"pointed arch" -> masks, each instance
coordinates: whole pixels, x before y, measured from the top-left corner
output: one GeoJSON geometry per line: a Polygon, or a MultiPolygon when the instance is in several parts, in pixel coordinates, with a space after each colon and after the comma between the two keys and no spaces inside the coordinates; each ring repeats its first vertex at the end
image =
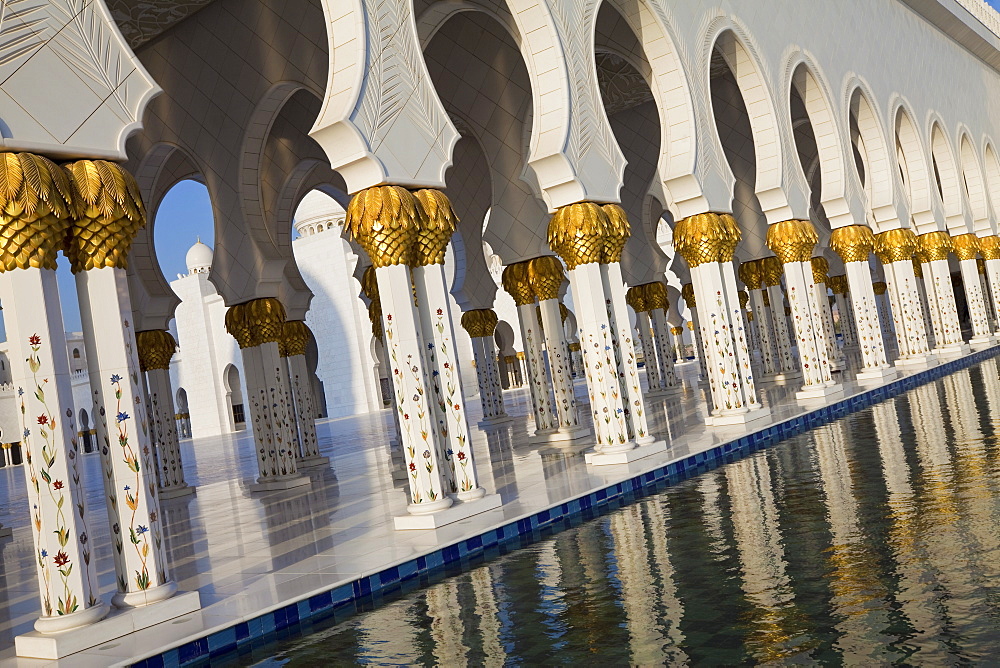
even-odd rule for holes
{"type": "Polygon", "coordinates": [[[864,169],[863,189],[866,199],[866,212],[870,215],[876,232],[901,226],[908,227],[910,223],[907,215],[900,217],[899,212],[898,189],[902,184],[898,171],[894,169],[886,133],[871,101],[873,97],[869,87],[858,79],[854,79],[848,86],[848,114],[852,141],[857,143],[859,152],[862,156],[864,169]]]}
{"type": "Polygon", "coordinates": [[[975,233],[981,236],[992,234],[992,228],[990,218],[990,209],[983,172],[979,162],[979,158],[967,130],[963,128],[960,132],[959,141],[959,151],[961,175],[964,181],[964,193],[967,199],[975,233]]]}
{"type": "Polygon", "coordinates": [[[895,154],[916,234],[921,234],[938,230],[938,224],[934,217],[934,201],[932,197],[931,170],[925,149],[908,104],[901,100],[896,104],[893,114],[895,141],[895,154]]]}
{"type": "Polygon", "coordinates": [[[931,150],[932,168],[937,184],[937,190],[943,207],[946,225],[950,234],[957,235],[972,232],[967,215],[960,178],[960,173],[952,143],[943,129],[943,124],[936,118],[932,118],[929,135],[931,150]]]}

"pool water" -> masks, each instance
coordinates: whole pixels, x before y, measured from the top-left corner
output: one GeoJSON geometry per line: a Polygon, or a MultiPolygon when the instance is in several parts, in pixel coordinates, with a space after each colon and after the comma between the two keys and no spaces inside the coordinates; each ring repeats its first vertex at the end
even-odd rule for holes
{"type": "Polygon", "coordinates": [[[261,666],[376,665],[613,665],[785,663],[920,664],[988,663],[1000,651],[1000,365],[993,359],[675,486],[344,621],[313,625],[309,635],[254,648],[237,661],[261,666]]]}

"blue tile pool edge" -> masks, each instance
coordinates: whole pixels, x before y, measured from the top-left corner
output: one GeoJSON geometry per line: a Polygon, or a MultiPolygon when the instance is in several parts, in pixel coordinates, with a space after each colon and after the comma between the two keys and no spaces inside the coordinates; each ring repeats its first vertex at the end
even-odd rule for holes
{"type": "Polygon", "coordinates": [[[443,571],[458,567],[465,571],[510,550],[532,544],[583,521],[605,514],[677,483],[777,444],[818,427],[1000,355],[999,345],[939,365],[772,425],[617,483],[556,505],[370,575],[293,602],[251,619],[155,653],[132,664],[138,668],[154,668],[201,665],[305,622],[318,621],[346,608],[351,615],[361,607],[371,607],[380,603],[374,599],[401,593],[403,583],[452,575],[443,571]]]}

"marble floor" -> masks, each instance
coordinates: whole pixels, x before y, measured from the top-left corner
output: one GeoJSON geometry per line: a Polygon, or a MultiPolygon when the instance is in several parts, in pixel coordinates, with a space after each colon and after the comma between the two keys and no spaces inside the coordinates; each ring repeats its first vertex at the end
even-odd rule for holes
{"type": "MultiPolygon", "coordinates": [[[[186,480],[197,488],[197,495],[162,502],[171,569],[182,590],[199,590],[203,610],[72,656],[59,664],[77,667],[117,665],[148,656],[189,640],[450,544],[738,437],[748,431],[743,427],[704,427],[707,387],[696,382],[697,368],[693,362],[678,366],[685,385],[681,393],[667,397],[647,397],[650,431],[667,442],[667,451],[624,465],[589,467],[580,453],[594,444],[586,438],[568,447],[538,447],[529,444],[530,410],[526,388],[504,392],[512,422],[474,433],[476,463],[482,486],[501,495],[503,507],[435,530],[394,531],[392,517],[406,513],[405,480],[394,482],[387,444],[391,422],[389,412],[318,422],[321,451],[332,459],[329,467],[310,470],[311,485],[285,491],[250,492],[257,468],[249,434],[182,441],[186,480]]],[[[30,629],[40,610],[22,469],[18,466],[0,469],[0,522],[13,529],[13,536],[0,541],[0,666],[37,666],[57,664],[14,658],[13,638],[30,629]]],[[[761,401],[772,409],[770,422],[778,422],[823,405],[795,402],[796,381],[760,384],[761,401]]],[[[85,484],[90,508],[103,508],[99,455],[86,455],[85,484]]],[[[98,559],[102,595],[108,600],[116,587],[110,550],[101,550],[98,559]]],[[[108,518],[98,511],[89,522],[97,545],[109,543],[108,518]]],[[[847,397],[861,390],[848,369],[840,374],[847,397]]],[[[586,402],[586,386],[579,380],[575,386],[582,401],[586,402]]],[[[754,430],[769,424],[757,421],[754,430]]],[[[580,414],[589,418],[585,404],[580,414]]]]}

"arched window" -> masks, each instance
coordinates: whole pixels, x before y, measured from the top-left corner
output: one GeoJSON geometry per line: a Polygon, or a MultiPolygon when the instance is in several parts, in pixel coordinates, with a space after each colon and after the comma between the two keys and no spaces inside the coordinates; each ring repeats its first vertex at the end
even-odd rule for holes
{"type": "Polygon", "coordinates": [[[78,348],[74,348],[73,351],[72,356],[73,354],[73,359],[80,359],[81,356],[78,348]]]}

